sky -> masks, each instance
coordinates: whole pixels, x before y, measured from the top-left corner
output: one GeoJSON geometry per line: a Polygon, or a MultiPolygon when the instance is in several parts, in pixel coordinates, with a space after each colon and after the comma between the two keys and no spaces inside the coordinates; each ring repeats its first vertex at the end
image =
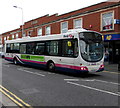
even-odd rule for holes
{"type": "Polygon", "coordinates": [[[2,34],[2,33],[16,29],[20,27],[21,24],[22,26],[22,13],[21,9],[12,7],[15,6],[17,6],[22,8],[23,10],[23,22],[26,22],[30,20],[35,19],[39,17],[43,16],[47,14],[51,15],[57,13],[60,15],[69,12],[79,9],[95,4],[105,1],[107,0],[0,0],[0,34],[2,34]]]}

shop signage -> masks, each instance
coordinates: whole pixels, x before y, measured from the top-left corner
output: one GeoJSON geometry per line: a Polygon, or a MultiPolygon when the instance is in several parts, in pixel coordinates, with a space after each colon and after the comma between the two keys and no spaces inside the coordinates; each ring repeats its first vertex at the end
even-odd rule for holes
{"type": "Polygon", "coordinates": [[[114,19],[114,24],[120,24],[120,19],[114,19]]]}
{"type": "Polygon", "coordinates": [[[104,41],[116,40],[120,40],[120,34],[106,34],[108,35],[104,35],[104,41]]]}

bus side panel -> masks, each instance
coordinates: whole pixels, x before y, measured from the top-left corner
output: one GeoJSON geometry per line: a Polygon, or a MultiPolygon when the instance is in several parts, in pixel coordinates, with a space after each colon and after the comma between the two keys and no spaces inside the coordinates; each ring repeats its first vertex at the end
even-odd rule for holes
{"type": "Polygon", "coordinates": [[[11,57],[4,57],[4,59],[8,61],[13,62],[13,58],[11,57]]]}
{"type": "Polygon", "coordinates": [[[29,60],[21,59],[22,62],[26,65],[37,67],[45,68],[46,67],[46,63],[44,62],[39,62],[31,60],[29,60]]]}

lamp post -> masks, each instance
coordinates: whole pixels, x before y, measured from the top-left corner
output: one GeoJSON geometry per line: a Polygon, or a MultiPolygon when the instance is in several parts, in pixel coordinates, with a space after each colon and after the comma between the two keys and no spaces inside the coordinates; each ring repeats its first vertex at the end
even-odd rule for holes
{"type": "Polygon", "coordinates": [[[21,9],[22,13],[22,38],[24,35],[23,36],[24,33],[24,27],[23,14],[23,8],[16,6],[12,6],[15,8],[21,9]]]}

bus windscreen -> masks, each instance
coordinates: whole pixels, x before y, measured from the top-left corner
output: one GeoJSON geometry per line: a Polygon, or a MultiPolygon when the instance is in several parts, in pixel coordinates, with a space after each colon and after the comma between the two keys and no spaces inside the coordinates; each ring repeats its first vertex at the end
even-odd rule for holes
{"type": "Polygon", "coordinates": [[[101,42],[102,40],[102,35],[98,33],[94,32],[82,32],[79,34],[80,40],[88,41],[89,43],[90,41],[97,42],[101,42]]]}

